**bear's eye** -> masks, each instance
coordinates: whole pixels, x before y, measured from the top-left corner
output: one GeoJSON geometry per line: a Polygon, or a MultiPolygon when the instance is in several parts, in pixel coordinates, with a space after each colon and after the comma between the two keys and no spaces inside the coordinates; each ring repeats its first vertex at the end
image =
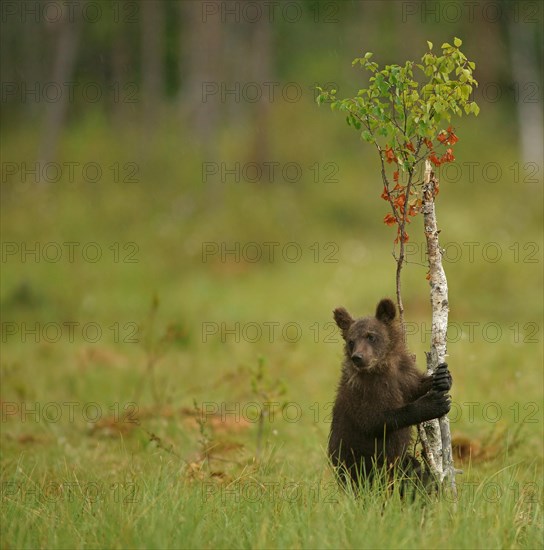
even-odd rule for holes
{"type": "Polygon", "coordinates": [[[370,343],[374,343],[376,340],[376,336],[373,334],[369,334],[367,335],[367,339],[370,343]]]}
{"type": "Polygon", "coordinates": [[[355,340],[348,340],[348,347],[350,351],[352,351],[354,347],[355,342],[353,341],[355,340]]]}

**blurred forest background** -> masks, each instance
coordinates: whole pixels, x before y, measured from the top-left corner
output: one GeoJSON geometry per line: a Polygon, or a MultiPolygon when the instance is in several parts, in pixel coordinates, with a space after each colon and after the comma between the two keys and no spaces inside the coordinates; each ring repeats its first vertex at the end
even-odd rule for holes
{"type": "MultiPolygon", "coordinates": [[[[381,221],[388,208],[379,198],[381,186],[376,153],[362,144],[337,115],[315,105],[315,84],[337,87],[340,96],[352,94],[365,82],[350,60],[369,50],[381,64],[420,58],[429,39],[437,45],[459,35],[464,41],[463,51],[477,63],[479,118],[455,121],[459,138],[456,167],[443,175],[438,215],[452,262],[447,266],[451,289],[452,321],[459,323],[463,339],[473,339],[464,322],[480,323],[474,337],[491,348],[538,339],[529,349],[539,354],[542,346],[542,3],[536,2],[421,3],[417,2],[154,2],[5,2],[2,6],[2,302],[5,321],[26,324],[102,319],[141,325],[156,294],[167,319],[175,323],[194,347],[189,363],[208,363],[210,348],[223,343],[236,349],[225,368],[270,352],[270,337],[251,343],[240,331],[224,335],[221,326],[270,321],[326,324],[333,306],[342,303],[361,314],[371,312],[380,296],[394,293],[394,263],[390,256],[393,234],[381,221]],[[499,342],[488,342],[480,329],[490,322],[502,324],[499,342]],[[210,321],[220,328],[206,343],[203,326],[210,321]],[[285,248],[291,241],[303,251],[299,260],[289,261],[297,251],[285,248]],[[66,243],[77,242],[73,258],[66,243]],[[94,243],[88,259],[83,251],[94,243]]],[[[425,322],[429,315],[422,236],[412,229],[411,265],[404,271],[408,320],[425,322]]],[[[25,338],[4,333],[8,364],[11,345],[33,343],[55,349],[65,349],[42,334],[25,338]]],[[[335,380],[334,360],[319,365],[319,377],[335,380]]],[[[315,369],[302,353],[299,376],[315,377],[315,369]]],[[[323,343],[324,335],[304,329],[302,341],[323,343]]],[[[424,328],[416,328],[413,346],[425,349],[424,328]]]]}
{"type": "MultiPolygon", "coordinates": [[[[214,1],[176,2],[5,2],[2,7],[2,187],[5,239],[21,243],[55,211],[56,237],[73,236],[86,226],[107,239],[115,229],[130,242],[155,244],[136,260],[173,282],[193,275],[175,263],[185,256],[202,260],[203,242],[263,242],[275,236],[282,243],[320,237],[338,243],[348,236],[360,245],[386,250],[389,236],[380,221],[386,205],[376,200],[379,189],[376,153],[364,146],[327,109],[314,107],[316,84],[338,88],[340,96],[353,94],[364,81],[350,60],[365,51],[374,51],[378,63],[389,63],[421,58],[427,39],[439,44],[456,36],[464,38],[464,52],[477,63],[478,90],[474,94],[483,111],[478,120],[458,120],[459,161],[442,176],[443,182],[453,181],[442,204],[445,231],[463,249],[463,236],[482,243],[501,241],[501,263],[523,263],[514,247],[525,246],[526,255],[533,257],[530,242],[536,242],[540,259],[540,228],[523,242],[509,232],[531,223],[538,200],[542,182],[542,5],[538,2],[400,2],[224,2],[214,1]],[[33,224],[14,223],[18,212],[28,213],[26,201],[37,203],[33,224]],[[151,257],[162,245],[172,252],[151,257]],[[100,220],[84,223],[94,210],[100,220]]],[[[40,268],[61,269],[57,262],[37,261],[43,265],[24,270],[29,289],[40,290],[51,278],[37,278],[40,268]]],[[[9,268],[2,289],[5,299],[17,287],[14,261],[22,256],[8,248],[9,268]]],[[[509,312],[512,304],[496,300],[494,288],[492,306],[509,312]]],[[[488,270],[500,268],[483,258],[488,270]]],[[[192,266],[209,273],[211,265],[192,266]]],[[[471,253],[459,257],[469,262],[471,253]]],[[[40,229],[33,237],[46,236],[40,229]]],[[[512,293],[500,293],[511,301],[512,293]]]]}
{"type": "Polygon", "coordinates": [[[366,48],[377,50],[382,64],[420,58],[425,40],[458,35],[465,38],[467,53],[478,60],[478,74],[482,85],[474,99],[495,104],[516,120],[515,135],[526,160],[535,160],[541,149],[542,9],[539,2],[458,2],[344,1],[340,2],[164,1],[118,1],[92,2],[6,2],[2,9],[2,101],[5,125],[40,124],[39,159],[44,162],[54,160],[64,127],[94,115],[113,126],[136,121],[150,131],[175,112],[182,137],[188,133],[207,154],[217,154],[219,136],[224,128],[241,131],[251,139],[248,157],[257,161],[267,159],[273,151],[272,124],[276,120],[272,103],[305,103],[312,97],[315,83],[353,84],[356,78],[350,68],[349,60],[366,48]]]}
{"type": "MultiPolygon", "coordinates": [[[[356,315],[371,314],[381,296],[394,296],[393,230],[382,223],[388,205],[379,198],[382,188],[378,156],[327,106],[317,107],[315,85],[336,87],[339,97],[353,96],[367,80],[350,61],[369,50],[380,65],[421,59],[430,39],[437,47],[457,36],[463,40],[462,50],[476,65],[478,115],[452,121],[459,139],[454,165],[443,167],[437,209],[450,292],[452,332],[448,351],[457,415],[452,421],[453,433],[467,435],[486,472],[498,468],[491,460],[512,443],[512,459],[542,469],[543,323],[542,251],[543,113],[543,3],[539,1],[248,1],[3,1],[1,7],[2,283],[2,402],[14,404],[2,418],[3,467],[8,480],[21,468],[39,478],[62,456],[98,478],[115,464],[126,465],[167,447],[189,461],[200,461],[198,432],[179,421],[204,403],[297,402],[304,413],[299,423],[277,422],[256,437],[253,423],[237,423],[252,434],[247,440],[235,429],[213,435],[244,442],[215,452],[258,454],[265,442],[281,446],[277,460],[294,463],[291,476],[302,475],[299,453],[312,472],[324,469],[328,424],[309,407],[332,401],[341,361],[341,341],[331,324],[331,309],[342,304],[356,315]],[[88,422],[84,415],[52,421],[24,422],[22,403],[99,403],[100,422],[88,422]],[[122,424],[123,444],[108,413],[112,404],[136,403],[141,426],[122,424]],[[499,418],[485,413],[488,402],[499,404],[499,418]],[[471,417],[467,403],[479,403],[471,417]]],[[[409,344],[421,366],[429,346],[430,308],[421,219],[411,223],[407,265],[403,274],[405,318],[410,323],[409,344]]]]}
{"type": "MultiPolygon", "coordinates": [[[[267,456],[262,476],[315,479],[327,471],[325,453],[330,407],[340,370],[342,344],[331,318],[333,308],[342,304],[355,315],[372,314],[379,299],[395,292],[394,231],[382,222],[386,212],[377,154],[328,107],[315,104],[315,85],[337,88],[339,97],[353,96],[368,81],[350,61],[369,50],[380,65],[421,59],[429,39],[436,47],[459,36],[464,54],[476,63],[478,116],[454,120],[457,162],[442,167],[437,210],[450,293],[449,365],[454,376],[452,430],[460,442],[455,460],[474,460],[476,475],[488,475],[515,463],[519,482],[542,480],[543,315],[542,151],[543,3],[539,1],[238,1],[80,1],[2,1],[1,6],[1,87],[2,375],[2,480],[40,483],[78,473],[78,479],[136,479],[143,494],[155,483],[156,460],[168,459],[176,480],[181,456],[188,479],[203,480],[204,463],[215,480],[228,479],[230,467],[267,456]],[[296,422],[281,418],[255,426],[270,401],[295,404],[296,422]],[[235,417],[220,412],[256,402],[258,412],[235,417]],[[205,426],[194,421],[203,408],[220,419],[205,426]],[[51,419],[42,408],[51,403],[61,406],[61,415],[51,419]],[[75,418],[61,405],[77,403],[75,418]],[[83,414],[90,402],[100,415],[83,414]]],[[[403,293],[409,345],[422,367],[429,346],[430,308],[423,233],[420,216],[410,225],[403,293]]],[[[5,519],[11,547],[59,544],[45,513],[22,512],[9,498],[5,519]],[[40,525],[36,541],[27,527],[40,525]]],[[[149,544],[161,547],[161,529],[145,525],[149,544]]],[[[118,547],[144,544],[121,532],[118,547]]],[[[80,537],[77,527],[63,542],[69,548],[80,537]]],[[[77,523],[67,508],[63,528],[77,523]]],[[[150,507],[162,522],[161,508],[153,499],[150,507]]],[[[117,533],[115,513],[104,524],[117,533]]],[[[459,530],[462,537],[479,526],[459,530]]],[[[103,526],[85,536],[98,536],[103,526]]]]}

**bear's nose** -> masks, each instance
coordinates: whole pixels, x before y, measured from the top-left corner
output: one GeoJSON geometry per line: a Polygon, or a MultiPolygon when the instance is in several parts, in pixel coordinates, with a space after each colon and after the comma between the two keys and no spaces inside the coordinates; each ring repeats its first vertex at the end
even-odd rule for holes
{"type": "Polygon", "coordinates": [[[363,365],[363,359],[362,355],[358,353],[354,353],[351,357],[352,360],[355,365],[359,366],[359,367],[363,365]]]}

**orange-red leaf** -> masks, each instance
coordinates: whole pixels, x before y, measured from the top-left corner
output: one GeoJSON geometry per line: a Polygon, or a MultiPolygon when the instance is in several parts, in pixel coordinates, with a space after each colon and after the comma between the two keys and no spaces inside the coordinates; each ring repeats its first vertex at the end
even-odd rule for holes
{"type": "Polygon", "coordinates": [[[436,166],[440,166],[440,165],[442,161],[436,157],[435,153],[434,152],[429,156],[429,160],[436,166]]]}
{"type": "Polygon", "coordinates": [[[386,157],[386,161],[389,163],[393,162],[397,162],[397,159],[392,148],[386,146],[386,151],[385,149],[386,157]]]}
{"type": "Polygon", "coordinates": [[[406,197],[405,194],[402,194],[398,195],[393,204],[399,208],[403,208],[406,201],[406,197]]]}
{"type": "Polygon", "coordinates": [[[444,163],[451,162],[455,160],[455,158],[453,155],[453,150],[450,148],[448,148],[440,160],[440,163],[444,163]]]}
{"type": "Polygon", "coordinates": [[[389,226],[395,225],[397,222],[397,221],[394,215],[390,213],[388,213],[384,218],[384,223],[389,226]]]}
{"type": "Polygon", "coordinates": [[[458,138],[455,134],[451,125],[450,125],[446,131],[443,130],[438,134],[437,139],[441,144],[446,145],[454,145],[458,142],[458,138]]]}
{"type": "Polygon", "coordinates": [[[451,125],[450,125],[447,130],[447,131],[449,134],[449,140],[448,138],[449,144],[453,145],[457,142],[459,138],[455,135],[454,131],[451,125]]]}

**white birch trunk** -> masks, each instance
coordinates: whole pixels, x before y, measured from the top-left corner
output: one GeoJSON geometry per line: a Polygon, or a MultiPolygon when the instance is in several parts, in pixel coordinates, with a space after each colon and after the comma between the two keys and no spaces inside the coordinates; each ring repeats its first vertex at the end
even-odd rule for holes
{"type": "MultiPolygon", "coordinates": [[[[442,264],[442,254],[439,243],[434,200],[437,181],[434,176],[430,162],[426,160],[425,168],[422,211],[424,218],[424,229],[426,240],[430,272],[430,277],[432,313],[431,351],[427,354],[427,367],[429,375],[440,363],[444,362],[447,354],[446,341],[449,308],[447,280],[442,264]]],[[[453,493],[456,494],[455,473],[452,456],[451,437],[448,417],[444,416],[439,419],[426,422],[418,427],[426,456],[432,472],[441,483],[446,477],[450,482],[453,493]]]]}

